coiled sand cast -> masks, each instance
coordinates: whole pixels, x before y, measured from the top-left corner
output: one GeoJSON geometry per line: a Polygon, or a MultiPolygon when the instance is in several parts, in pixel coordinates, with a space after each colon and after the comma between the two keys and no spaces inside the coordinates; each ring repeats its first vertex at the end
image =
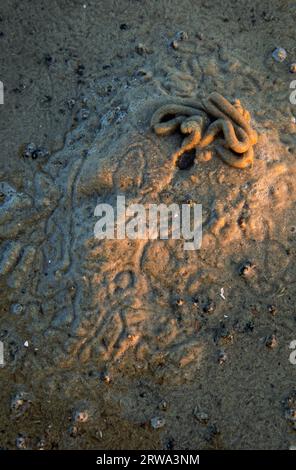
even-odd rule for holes
{"type": "Polygon", "coordinates": [[[173,163],[175,166],[182,155],[195,149],[196,153],[213,143],[215,140],[215,148],[218,154],[224,162],[233,167],[241,169],[253,166],[254,153],[253,147],[257,142],[258,138],[257,133],[250,125],[251,118],[249,112],[243,108],[239,100],[235,100],[234,105],[217,92],[212,92],[208,98],[199,102],[195,100],[187,99],[182,100],[182,103],[174,104],[167,104],[160,107],[153,115],[151,121],[152,128],[157,135],[164,136],[169,135],[180,129],[181,133],[186,135],[182,143],[181,148],[174,152],[172,156],[173,163]]]}

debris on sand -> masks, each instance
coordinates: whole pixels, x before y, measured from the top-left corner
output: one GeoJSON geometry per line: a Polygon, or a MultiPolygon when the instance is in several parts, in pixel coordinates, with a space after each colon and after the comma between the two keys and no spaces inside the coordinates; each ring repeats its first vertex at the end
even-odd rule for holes
{"type": "Polygon", "coordinates": [[[148,48],[145,44],[141,43],[138,43],[135,48],[135,49],[138,54],[143,56],[144,55],[151,54],[152,52],[152,50],[148,48]]]}
{"type": "Polygon", "coordinates": [[[242,276],[247,278],[252,276],[256,267],[251,261],[246,261],[240,266],[239,270],[239,274],[242,276]]]}
{"type": "Polygon", "coordinates": [[[27,158],[37,159],[47,157],[49,154],[48,150],[42,147],[38,147],[33,143],[29,143],[22,146],[22,151],[21,153],[22,157],[27,158]]]}
{"type": "Polygon", "coordinates": [[[218,362],[221,366],[222,365],[226,362],[227,358],[227,356],[225,352],[224,351],[220,351],[218,357],[218,362]]]}
{"type": "Polygon", "coordinates": [[[199,406],[196,406],[193,411],[193,415],[196,420],[203,424],[207,424],[207,423],[209,420],[209,415],[205,412],[200,410],[199,406]]]}
{"type": "Polygon", "coordinates": [[[277,346],[278,342],[276,336],[273,334],[271,335],[267,338],[265,343],[266,347],[270,348],[268,349],[273,349],[277,346]]]}
{"type": "Polygon", "coordinates": [[[275,49],[272,54],[273,59],[278,62],[283,62],[287,57],[287,53],[285,49],[281,47],[279,47],[275,49]]]}
{"type": "Polygon", "coordinates": [[[28,445],[27,440],[24,436],[18,436],[16,439],[16,445],[17,449],[22,450],[23,450],[27,449],[28,445]]]}
{"type": "Polygon", "coordinates": [[[176,33],[173,39],[170,44],[174,49],[178,49],[179,42],[188,40],[188,33],[184,31],[180,31],[176,33]]]}
{"type": "Polygon", "coordinates": [[[104,371],[100,374],[100,376],[101,380],[107,384],[109,384],[111,381],[111,377],[110,373],[106,370],[104,371]]]}
{"type": "Polygon", "coordinates": [[[75,411],[73,417],[73,421],[77,423],[84,423],[88,421],[89,417],[88,411],[86,410],[77,410],[79,411],[75,411]]]}
{"type": "Polygon", "coordinates": [[[15,395],[12,398],[10,405],[11,410],[13,414],[16,418],[21,416],[27,411],[30,406],[32,402],[32,398],[29,393],[22,391],[20,392],[19,392],[15,395]]]}
{"type": "Polygon", "coordinates": [[[90,110],[86,108],[81,108],[78,112],[78,116],[77,116],[79,121],[88,119],[88,118],[90,114],[90,110]]]}
{"type": "Polygon", "coordinates": [[[24,309],[23,310],[23,305],[19,304],[20,303],[16,303],[11,305],[11,313],[15,315],[18,315],[22,313],[24,309]]]}
{"type": "Polygon", "coordinates": [[[23,151],[22,156],[26,158],[32,157],[32,156],[36,149],[36,145],[33,143],[27,143],[29,144],[25,144],[23,151]]]}
{"type": "Polygon", "coordinates": [[[273,316],[275,316],[277,312],[276,306],[271,304],[272,305],[268,305],[268,309],[269,313],[273,316]]]}
{"type": "Polygon", "coordinates": [[[216,307],[216,305],[214,301],[212,299],[208,299],[206,303],[204,304],[203,308],[203,312],[206,313],[210,314],[213,313],[216,307]]]}
{"type": "Polygon", "coordinates": [[[184,31],[180,31],[175,34],[175,38],[174,39],[178,40],[176,41],[181,41],[188,40],[189,37],[187,32],[184,31]]]}
{"type": "Polygon", "coordinates": [[[163,411],[166,411],[168,408],[168,404],[166,400],[162,400],[159,405],[159,409],[163,411]]]}
{"type": "Polygon", "coordinates": [[[293,430],[296,430],[296,392],[295,389],[287,399],[285,403],[285,417],[291,426],[293,430]]]}
{"type": "Polygon", "coordinates": [[[165,419],[160,417],[155,417],[151,419],[150,423],[152,428],[154,429],[158,429],[164,427],[165,423],[165,419]]]}

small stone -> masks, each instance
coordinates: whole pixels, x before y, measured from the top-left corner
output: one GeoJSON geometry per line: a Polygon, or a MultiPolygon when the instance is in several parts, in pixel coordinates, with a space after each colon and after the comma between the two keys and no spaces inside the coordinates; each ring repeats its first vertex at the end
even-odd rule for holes
{"type": "Polygon", "coordinates": [[[188,33],[184,31],[180,31],[176,33],[173,39],[170,44],[174,49],[178,49],[179,45],[179,42],[183,41],[188,40],[188,33]]]}
{"type": "Polygon", "coordinates": [[[142,43],[138,43],[140,44],[137,44],[135,48],[136,52],[140,55],[145,55],[150,53],[150,50],[142,43]]]}
{"type": "Polygon", "coordinates": [[[222,365],[226,362],[227,358],[227,356],[225,352],[224,351],[220,351],[219,355],[218,356],[218,362],[221,366],[222,365]]]}
{"type": "Polygon", "coordinates": [[[178,41],[181,41],[188,40],[189,37],[187,32],[183,31],[180,31],[176,33],[174,39],[178,41]]]}
{"type": "Polygon", "coordinates": [[[150,71],[142,68],[137,71],[137,75],[138,77],[142,77],[143,79],[148,80],[152,79],[153,75],[151,71],[150,71]]]}
{"type": "Polygon", "coordinates": [[[80,120],[84,120],[88,119],[89,115],[90,115],[90,111],[88,109],[84,108],[82,108],[78,113],[78,119],[80,120]]]}
{"type": "Polygon", "coordinates": [[[12,304],[11,307],[11,313],[12,313],[16,315],[18,315],[22,313],[23,311],[23,305],[16,303],[17,304],[12,304]]]}
{"type": "Polygon", "coordinates": [[[168,403],[164,400],[162,400],[159,405],[159,409],[163,411],[166,411],[168,408],[168,403]]]}
{"type": "Polygon", "coordinates": [[[178,41],[177,40],[173,40],[171,43],[172,48],[176,50],[177,48],[178,50],[178,41]]]}
{"type": "Polygon", "coordinates": [[[180,298],[176,300],[176,305],[178,306],[182,306],[184,303],[183,299],[180,298]]]}
{"type": "Polygon", "coordinates": [[[196,175],[192,175],[191,174],[190,179],[193,184],[196,184],[198,181],[198,177],[196,175]]]}
{"type": "Polygon", "coordinates": [[[45,450],[46,442],[44,438],[41,438],[37,443],[37,449],[40,450],[45,450]]]}
{"type": "Polygon", "coordinates": [[[292,391],[292,392],[289,396],[286,401],[287,408],[291,410],[295,411],[295,418],[296,416],[296,389],[292,391]]]}
{"type": "Polygon", "coordinates": [[[23,450],[27,448],[27,439],[23,436],[18,436],[16,439],[16,447],[21,450],[23,450]]]}
{"type": "Polygon", "coordinates": [[[87,411],[85,410],[81,411],[76,411],[73,416],[73,421],[77,423],[84,423],[88,421],[89,417],[89,415],[87,411]]]}
{"type": "Polygon", "coordinates": [[[22,155],[25,159],[26,158],[32,157],[32,156],[36,149],[36,145],[33,143],[27,143],[29,144],[25,144],[24,149],[22,155]]]}
{"type": "Polygon", "coordinates": [[[254,270],[256,266],[250,261],[246,261],[240,268],[239,270],[239,274],[244,277],[250,277],[254,274],[254,270]]]}
{"type": "Polygon", "coordinates": [[[268,305],[268,309],[269,313],[273,316],[275,316],[277,312],[277,310],[275,306],[276,305],[268,305]]]}
{"type": "Polygon", "coordinates": [[[292,423],[296,423],[296,410],[294,409],[288,409],[285,414],[285,418],[292,423]]]}
{"type": "Polygon", "coordinates": [[[34,151],[32,155],[32,159],[37,159],[43,158],[49,155],[49,151],[42,147],[39,147],[34,151]]]}
{"type": "Polygon", "coordinates": [[[155,417],[151,419],[150,423],[152,428],[154,429],[158,429],[164,427],[165,423],[165,418],[155,417]]]}
{"type": "Polygon", "coordinates": [[[206,313],[210,314],[214,312],[216,306],[214,301],[210,299],[209,299],[203,307],[203,312],[206,313]]]}
{"type": "Polygon", "coordinates": [[[207,423],[209,419],[209,415],[207,413],[200,411],[201,410],[197,407],[196,407],[193,412],[194,417],[200,422],[204,424],[206,424],[207,423]]]}
{"type": "Polygon", "coordinates": [[[195,295],[192,299],[193,305],[197,307],[199,306],[199,298],[196,296],[195,295]]]}
{"type": "Polygon", "coordinates": [[[290,73],[296,73],[296,63],[292,63],[290,66],[290,73]]]}
{"type": "Polygon", "coordinates": [[[275,49],[272,54],[273,59],[278,62],[282,62],[286,59],[287,55],[286,49],[279,47],[275,49]]]}
{"type": "Polygon", "coordinates": [[[74,108],[72,107],[74,107],[76,102],[74,98],[72,98],[67,101],[67,105],[70,110],[74,108]]]}
{"type": "Polygon", "coordinates": [[[271,348],[269,349],[274,349],[277,345],[277,340],[275,335],[273,334],[271,335],[267,338],[265,343],[266,347],[271,348]]]}
{"type": "Polygon", "coordinates": [[[18,410],[23,406],[24,402],[24,400],[23,399],[19,397],[15,397],[12,402],[11,404],[11,408],[14,410],[18,410]]]}
{"type": "Polygon", "coordinates": [[[75,425],[71,426],[69,429],[69,433],[71,437],[76,437],[78,433],[78,427],[75,425]]]}
{"type": "Polygon", "coordinates": [[[107,384],[109,384],[111,381],[111,377],[109,373],[107,372],[109,371],[103,371],[101,374],[101,380],[107,384]]]}
{"type": "Polygon", "coordinates": [[[10,405],[11,410],[15,415],[16,416],[20,416],[24,414],[30,406],[32,402],[32,397],[27,393],[22,391],[22,392],[17,393],[12,399],[10,405]]]}
{"type": "Polygon", "coordinates": [[[213,155],[212,152],[213,151],[207,150],[203,151],[202,151],[198,158],[198,159],[202,161],[207,162],[211,160],[213,155]]]}

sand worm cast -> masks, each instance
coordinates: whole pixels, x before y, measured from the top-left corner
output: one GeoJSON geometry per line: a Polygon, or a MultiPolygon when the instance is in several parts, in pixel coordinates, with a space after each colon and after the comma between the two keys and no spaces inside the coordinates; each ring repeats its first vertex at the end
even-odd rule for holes
{"type": "Polygon", "coordinates": [[[227,164],[235,168],[243,169],[253,165],[254,154],[253,147],[257,142],[258,138],[257,133],[250,125],[250,115],[248,111],[243,108],[239,99],[232,104],[219,93],[213,92],[208,98],[200,102],[188,99],[179,104],[167,104],[160,107],[153,115],[151,121],[151,127],[157,135],[164,136],[169,135],[180,129],[181,133],[186,136],[183,141],[181,146],[172,156],[173,163],[176,164],[178,160],[182,155],[195,149],[196,153],[200,150],[210,145],[216,141],[216,151],[219,157],[227,164]]]}

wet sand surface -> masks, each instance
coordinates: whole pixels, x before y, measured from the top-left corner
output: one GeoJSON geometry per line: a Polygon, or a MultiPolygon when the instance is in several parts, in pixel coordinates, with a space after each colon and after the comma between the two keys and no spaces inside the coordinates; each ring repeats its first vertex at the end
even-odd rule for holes
{"type": "Polygon", "coordinates": [[[296,366],[289,361],[291,341],[296,340],[295,286],[296,105],[290,103],[291,64],[296,61],[295,31],[296,9],[293,1],[131,1],[2,1],[0,10],[1,78],[4,85],[4,105],[0,105],[1,120],[0,195],[0,339],[4,345],[5,366],[1,368],[0,448],[7,449],[287,449],[296,445],[296,366]],[[252,125],[259,135],[253,167],[241,171],[226,165],[215,153],[215,143],[207,153],[199,152],[191,168],[180,170],[172,166],[171,155],[181,144],[180,134],[159,138],[150,127],[151,116],[161,104],[191,98],[201,100],[216,90],[231,101],[237,98],[250,113],[252,125]],[[127,203],[195,203],[203,205],[203,238],[201,250],[185,251],[182,240],[95,240],[94,235],[94,209],[98,203],[114,204],[118,195],[124,195],[127,203]],[[277,46],[285,49],[288,57],[280,63],[271,56],[277,46]]]}

